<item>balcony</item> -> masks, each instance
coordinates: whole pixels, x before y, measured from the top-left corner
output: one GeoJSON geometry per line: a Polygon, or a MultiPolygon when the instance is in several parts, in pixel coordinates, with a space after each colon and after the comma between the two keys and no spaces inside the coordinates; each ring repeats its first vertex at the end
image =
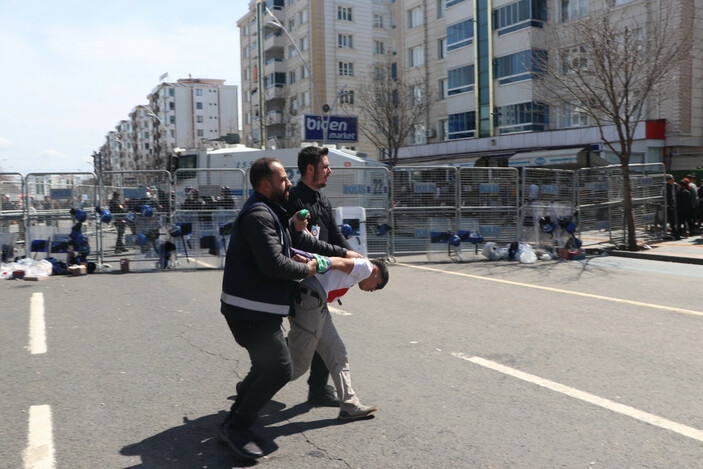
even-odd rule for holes
{"type": "Polygon", "coordinates": [[[275,32],[270,32],[265,35],[264,42],[264,50],[268,53],[280,51],[280,55],[283,55],[284,49],[287,43],[287,38],[283,37],[282,33],[279,31],[275,32]]]}
{"type": "Polygon", "coordinates": [[[286,67],[284,61],[284,59],[280,57],[275,58],[271,58],[266,61],[264,71],[265,69],[265,76],[269,76],[275,73],[281,73],[286,74],[286,67]]]}

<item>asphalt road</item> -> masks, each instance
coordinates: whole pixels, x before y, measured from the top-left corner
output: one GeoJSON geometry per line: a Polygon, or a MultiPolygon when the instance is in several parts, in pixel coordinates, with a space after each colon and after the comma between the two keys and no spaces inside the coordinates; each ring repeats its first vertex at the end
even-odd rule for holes
{"type": "MultiPolygon", "coordinates": [[[[703,267],[610,257],[568,262],[429,264],[418,258],[401,258],[391,269],[387,289],[369,294],[353,288],[332,316],[349,350],[354,387],[363,402],[381,408],[374,419],[339,424],[335,408],[310,408],[305,402],[307,387],[302,379],[286,386],[262,414],[260,432],[271,441],[256,466],[278,468],[694,468],[703,462],[703,317],[700,291],[703,267]]],[[[83,277],[54,277],[42,282],[1,281],[0,372],[0,468],[223,468],[247,466],[213,438],[230,404],[236,382],[248,372],[248,356],[234,342],[218,309],[221,271],[180,272],[99,274],[83,277]]]]}

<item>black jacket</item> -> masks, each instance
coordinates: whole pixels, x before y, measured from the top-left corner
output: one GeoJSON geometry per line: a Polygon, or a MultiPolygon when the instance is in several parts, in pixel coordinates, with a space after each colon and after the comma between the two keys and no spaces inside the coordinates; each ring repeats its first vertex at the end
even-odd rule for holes
{"type": "MultiPolygon", "coordinates": [[[[308,227],[318,226],[320,231],[319,240],[326,242],[335,246],[340,246],[348,250],[352,250],[351,246],[341,232],[335,221],[331,205],[328,199],[321,191],[312,189],[300,180],[297,185],[290,190],[290,194],[289,201],[286,207],[288,212],[289,217],[300,210],[305,209],[309,210],[310,214],[308,221],[308,227]]],[[[298,238],[294,233],[296,241],[298,238]]]]}
{"type": "MultiPolygon", "coordinates": [[[[235,222],[226,257],[222,286],[221,311],[231,317],[243,319],[278,320],[282,317],[288,315],[297,286],[297,282],[307,276],[308,269],[306,264],[295,262],[290,258],[291,237],[287,214],[281,206],[256,191],[246,202],[235,222]]],[[[320,242],[309,236],[300,237],[296,247],[325,255],[345,257],[346,253],[343,249],[320,242]]]]}

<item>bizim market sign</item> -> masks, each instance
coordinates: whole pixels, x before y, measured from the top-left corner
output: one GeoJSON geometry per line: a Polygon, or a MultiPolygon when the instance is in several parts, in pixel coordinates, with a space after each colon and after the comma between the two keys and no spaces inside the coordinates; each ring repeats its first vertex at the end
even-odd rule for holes
{"type": "MultiPolygon", "coordinates": [[[[329,116],[329,121],[327,135],[327,141],[338,142],[358,142],[357,117],[329,116]]],[[[323,131],[323,120],[319,115],[304,115],[304,130],[303,141],[322,141],[324,138],[323,131]]],[[[324,122],[327,123],[327,117],[325,117],[324,122]]]]}

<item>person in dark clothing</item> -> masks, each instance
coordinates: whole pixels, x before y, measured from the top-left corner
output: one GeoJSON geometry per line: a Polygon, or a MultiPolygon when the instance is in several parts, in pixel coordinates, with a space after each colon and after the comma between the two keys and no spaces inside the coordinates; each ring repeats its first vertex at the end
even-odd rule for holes
{"type": "MultiPolygon", "coordinates": [[[[298,166],[301,176],[301,180],[290,192],[290,199],[287,206],[287,210],[289,217],[303,209],[309,210],[308,227],[310,232],[315,238],[333,245],[346,248],[348,258],[364,258],[359,254],[354,252],[334,220],[331,204],[327,198],[320,190],[326,186],[328,178],[332,172],[327,155],[329,150],[325,147],[319,147],[310,146],[302,149],[298,155],[298,166]]],[[[339,402],[335,388],[328,384],[329,372],[319,353],[315,352],[310,368],[308,401],[311,405],[320,406],[339,407],[339,402]]],[[[293,232],[295,245],[300,236],[308,236],[298,232],[293,232]]]]}
{"type": "Polygon", "coordinates": [[[124,235],[126,220],[119,214],[124,214],[126,211],[120,199],[120,192],[115,191],[112,198],[109,202],[109,210],[112,214],[114,218],[114,222],[113,222],[117,232],[117,238],[115,248],[115,255],[129,250],[125,248],[123,239],[124,235]]]}
{"type": "Polygon", "coordinates": [[[693,229],[688,225],[692,208],[691,194],[688,189],[688,180],[683,180],[678,183],[678,187],[676,193],[676,208],[678,231],[680,237],[686,237],[687,230],[693,229]]]}
{"type": "Polygon", "coordinates": [[[665,178],[666,182],[664,189],[664,194],[666,202],[667,212],[667,218],[671,231],[672,236],[677,240],[680,239],[679,228],[677,221],[676,204],[676,192],[677,190],[675,181],[673,175],[667,174],[665,178]]]}
{"type": "MultiPolygon", "coordinates": [[[[292,256],[292,241],[290,231],[290,220],[283,206],[287,202],[291,184],[282,165],[276,159],[260,158],[250,168],[250,180],[254,192],[244,205],[235,221],[226,257],[222,286],[221,310],[237,343],[246,349],[251,359],[251,369],[242,382],[237,385],[237,397],[228,416],[220,427],[218,434],[219,441],[226,444],[239,456],[248,459],[255,459],[263,456],[260,439],[251,430],[261,408],[291,379],[292,367],[290,354],[281,330],[282,321],[291,311],[294,298],[299,294],[297,282],[316,273],[319,267],[316,258],[308,262],[301,256],[292,256]]],[[[298,241],[301,248],[327,256],[346,256],[347,250],[327,244],[308,236],[298,241]]]]}

